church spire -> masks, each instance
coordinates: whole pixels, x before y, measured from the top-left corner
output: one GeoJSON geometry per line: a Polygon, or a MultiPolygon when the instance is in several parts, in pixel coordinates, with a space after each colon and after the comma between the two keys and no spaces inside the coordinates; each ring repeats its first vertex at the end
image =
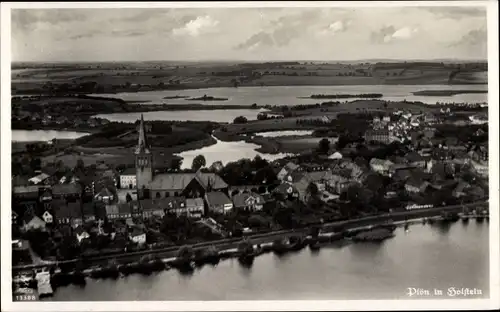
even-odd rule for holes
{"type": "Polygon", "coordinates": [[[138,144],[136,148],[136,154],[143,153],[149,153],[150,151],[149,152],[150,147],[147,141],[146,131],[143,116],[143,114],[141,114],[140,125],[139,123],[138,134],[139,132],[138,139],[138,144]]]}

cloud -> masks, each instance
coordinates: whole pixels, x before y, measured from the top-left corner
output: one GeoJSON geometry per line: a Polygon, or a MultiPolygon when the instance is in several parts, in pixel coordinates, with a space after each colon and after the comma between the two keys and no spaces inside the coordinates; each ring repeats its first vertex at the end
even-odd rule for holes
{"type": "Polygon", "coordinates": [[[283,47],[288,45],[294,40],[305,34],[310,27],[314,26],[316,20],[320,15],[322,11],[315,9],[308,10],[302,9],[295,14],[286,14],[276,19],[270,21],[264,28],[264,29],[250,36],[248,39],[241,43],[233,47],[237,50],[246,49],[254,49],[260,46],[272,46],[283,47]]]}
{"type": "Polygon", "coordinates": [[[253,35],[248,39],[244,42],[236,46],[236,49],[244,49],[251,48],[253,49],[259,46],[273,46],[275,43],[273,38],[271,34],[262,31],[253,35]]]}
{"type": "Polygon", "coordinates": [[[485,8],[481,7],[453,7],[418,7],[419,9],[427,11],[435,15],[440,18],[446,18],[450,19],[459,20],[466,18],[477,17],[486,17],[486,12],[485,8]]]}
{"type": "Polygon", "coordinates": [[[451,47],[462,46],[472,47],[477,46],[486,46],[487,42],[487,31],[485,27],[477,29],[473,30],[472,30],[467,33],[464,35],[457,41],[450,44],[451,47]]]}
{"type": "Polygon", "coordinates": [[[318,32],[319,35],[334,35],[338,33],[345,32],[349,27],[352,23],[352,21],[350,20],[344,21],[341,20],[331,23],[326,27],[325,27],[318,32]]]}
{"type": "Polygon", "coordinates": [[[219,23],[220,22],[207,15],[203,16],[200,16],[195,19],[193,19],[188,22],[182,27],[173,29],[172,32],[174,35],[179,36],[187,35],[195,37],[200,35],[204,33],[212,32],[219,23]]]}
{"type": "Polygon", "coordinates": [[[377,44],[384,43],[388,43],[399,40],[406,40],[412,38],[414,34],[415,34],[420,30],[417,28],[408,27],[404,27],[397,29],[392,25],[382,27],[379,31],[372,32],[371,37],[372,42],[377,44]]]}

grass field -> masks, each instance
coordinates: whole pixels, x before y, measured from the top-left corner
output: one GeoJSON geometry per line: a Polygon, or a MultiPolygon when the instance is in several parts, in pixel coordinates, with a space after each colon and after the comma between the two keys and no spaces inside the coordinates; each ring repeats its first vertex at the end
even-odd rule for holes
{"type": "Polygon", "coordinates": [[[296,63],[252,63],[187,63],[183,64],[166,62],[146,63],[75,64],[17,65],[12,74],[12,86],[19,92],[40,89],[45,83],[50,82],[54,84],[94,82],[106,88],[103,92],[110,92],[112,86],[119,87],[121,92],[127,86],[136,85],[146,86],[171,85],[183,88],[222,87],[233,86],[236,80],[239,86],[321,85],[364,85],[387,84],[434,84],[453,83],[458,84],[487,83],[487,70],[484,64],[470,66],[462,64],[454,65],[439,63],[355,63],[351,64],[339,63],[310,64],[296,63]]]}

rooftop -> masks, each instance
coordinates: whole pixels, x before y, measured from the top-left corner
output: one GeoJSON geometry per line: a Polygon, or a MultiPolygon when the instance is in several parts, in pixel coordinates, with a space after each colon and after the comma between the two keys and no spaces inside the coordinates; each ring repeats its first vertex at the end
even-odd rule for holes
{"type": "Polygon", "coordinates": [[[221,205],[232,204],[232,202],[227,195],[221,192],[207,192],[206,195],[207,203],[211,206],[217,206],[221,205]]]}
{"type": "Polygon", "coordinates": [[[193,179],[195,179],[206,189],[210,185],[214,189],[222,189],[228,187],[227,183],[219,176],[213,173],[203,173],[173,173],[159,174],[155,176],[152,182],[150,182],[149,187],[153,190],[184,190],[193,179]]]}

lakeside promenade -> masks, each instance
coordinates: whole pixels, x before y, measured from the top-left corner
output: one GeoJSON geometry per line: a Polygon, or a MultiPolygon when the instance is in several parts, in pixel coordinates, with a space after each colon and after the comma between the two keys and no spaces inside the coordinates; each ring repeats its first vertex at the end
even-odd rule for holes
{"type": "MultiPolygon", "coordinates": [[[[483,205],[487,205],[489,201],[486,200],[467,204],[432,208],[420,209],[369,216],[351,220],[339,221],[314,225],[304,228],[277,231],[268,233],[250,235],[243,237],[231,238],[206,242],[190,245],[194,250],[213,246],[222,251],[236,248],[239,242],[243,239],[248,239],[255,245],[268,243],[272,242],[276,239],[289,237],[297,235],[308,235],[311,226],[319,226],[323,232],[333,232],[337,229],[348,230],[373,225],[381,224],[392,221],[396,222],[406,220],[438,216],[444,212],[462,212],[464,208],[473,209],[483,205]]],[[[154,255],[160,258],[171,258],[176,256],[178,251],[183,246],[174,246],[160,249],[152,249],[128,253],[107,255],[90,257],[85,259],[76,259],[61,261],[47,262],[42,264],[17,266],[12,267],[12,272],[34,269],[43,269],[76,262],[83,260],[86,266],[98,266],[103,264],[107,264],[110,259],[114,259],[119,263],[125,263],[135,261],[139,258],[146,255],[154,255]]]]}

